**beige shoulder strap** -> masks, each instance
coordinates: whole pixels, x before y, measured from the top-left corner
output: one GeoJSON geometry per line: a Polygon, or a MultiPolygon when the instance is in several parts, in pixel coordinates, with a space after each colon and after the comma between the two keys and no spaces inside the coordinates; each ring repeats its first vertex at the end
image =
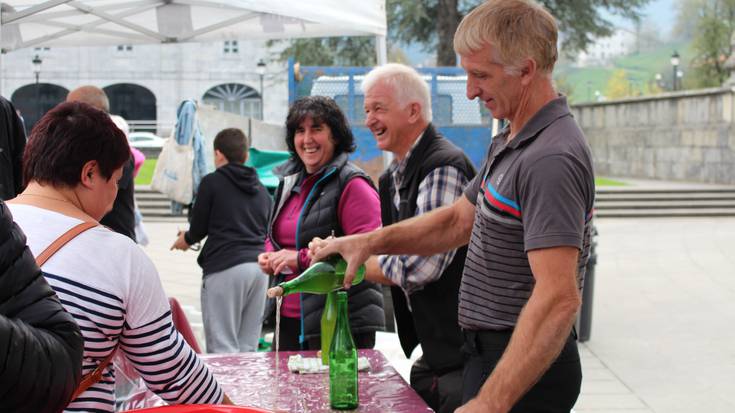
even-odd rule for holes
{"type": "MultiPolygon", "coordinates": [[[[97,226],[98,222],[90,222],[86,221],[79,224],[73,227],[63,234],[53,242],[40,254],[36,258],[37,265],[40,267],[52,256],[67,243],[83,232],[97,226]]],[[[92,385],[99,381],[105,368],[109,365],[115,352],[116,347],[93,371],[83,377],[79,385],[72,396],[71,400],[75,399],[92,385]]]]}
{"type": "Polygon", "coordinates": [[[36,264],[40,267],[61,248],[70,241],[83,232],[97,226],[98,222],[83,222],[73,227],[63,234],[53,242],[40,254],[36,258],[36,264]]]}

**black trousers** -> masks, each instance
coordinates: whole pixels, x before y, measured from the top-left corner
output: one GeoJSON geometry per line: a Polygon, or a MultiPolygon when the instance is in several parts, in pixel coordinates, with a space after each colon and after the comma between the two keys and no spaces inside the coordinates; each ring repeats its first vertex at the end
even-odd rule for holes
{"type": "Polygon", "coordinates": [[[412,366],[410,374],[410,385],[428,405],[437,413],[451,413],[462,404],[462,367],[441,371],[432,370],[422,357],[416,360],[412,366]]]}
{"type": "MultiPolygon", "coordinates": [[[[300,328],[300,319],[281,316],[280,325],[280,333],[279,350],[286,351],[297,351],[302,349],[299,342],[300,328]]],[[[272,348],[275,351],[275,339],[272,348]]]]}
{"type": "MultiPolygon", "coordinates": [[[[370,349],[374,348],[375,344],[376,333],[374,331],[365,333],[353,334],[353,339],[358,349],[370,349]]],[[[322,337],[318,336],[313,338],[309,338],[305,344],[304,350],[321,350],[321,338],[322,337]]]]}
{"type": "MultiPolygon", "coordinates": [[[[511,413],[568,413],[575,404],[580,392],[582,376],[581,365],[575,337],[571,333],[560,354],[540,380],[521,398],[511,410],[511,413]]],[[[465,341],[463,348],[466,358],[463,376],[463,404],[475,397],[486,380],[492,372],[500,359],[511,337],[512,331],[497,332],[489,331],[464,331],[465,341]]]]}
{"type": "MultiPolygon", "coordinates": [[[[320,336],[308,339],[304,344],[303,349],[299,342],[299,338],[301,325],[299,318],[282,317],[280,323],[280,333],[279,350],[288,351],[311,350],[321,350],[321,340],[320,336]]],[[[374,331],[365,333],[353,334],[353,338],[358,349],[370,349],[374,348],[375,344],[376,333],[374,331]]],[[[275,350],[275,342],[272,349],[275,350]]]]}

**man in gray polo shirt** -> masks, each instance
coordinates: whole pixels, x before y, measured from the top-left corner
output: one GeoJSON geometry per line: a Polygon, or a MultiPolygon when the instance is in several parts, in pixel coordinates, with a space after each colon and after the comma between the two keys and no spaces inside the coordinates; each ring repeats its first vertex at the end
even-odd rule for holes
{"type": "Polygon", "coordinates": [[[466,358],[463,387],[465,404],[457,412],[569,412],[578,397],[581,384],[581,366],[572,327],[581,302],[581,291],[589,252],[594,186],[591,154],[581,131],[571,115],[565,98],[556,93],[550,78],[557,58],[557,27],[552,15],[531,0],[489,0],[464,17],[455,35],[454,44],[467,75],[467,94],[470,99],[479,98],[497,119],[507,119],[510,125],[494,138],[482,170],[466,189],[464,195],[451,206],[362,235],[312,242],[312,252],[317,260],[338,252],[349,262],[344,284],[348,286],[357,267],[372,254],[433,254],[469,243],[460,290],[458,321],[464,332],[466,358]]]}

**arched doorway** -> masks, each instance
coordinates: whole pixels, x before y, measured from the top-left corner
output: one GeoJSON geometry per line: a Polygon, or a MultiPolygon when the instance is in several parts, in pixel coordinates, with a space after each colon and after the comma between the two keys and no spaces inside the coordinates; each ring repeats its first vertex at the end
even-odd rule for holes
{"type": "Polygon", "coordinates": [[[212,105],[216,107],[220,110],[252,118],[261,119],[261,115],[262,99],[259,93],[251,87],[242,84],[234,83],[218,85],[208,90],[203,96],[202,101],[206,104],[212,105]]]}
{"type": "Polygon", "coordinates": [[[11,97],[11,101],[19,112],[23,119],[26,127],[26,133],[29,134],[31,130],[36,123],[46,112],[65,100],[68,93],[67,89],[57,85],[46,83],[39,83],[22,86],[13,93],[11,97]]]}
{"type": "Polygon", "coordinates": [[[110,113],[122,116],[130,124],[131,131],[138,130],[147,130],[156,133],[156,121],[157,117],[156,106],[156,97],[150,90],[140,85],[124,83],[107,86],[103,89],[107,95],[110,103],[110,113]]]}

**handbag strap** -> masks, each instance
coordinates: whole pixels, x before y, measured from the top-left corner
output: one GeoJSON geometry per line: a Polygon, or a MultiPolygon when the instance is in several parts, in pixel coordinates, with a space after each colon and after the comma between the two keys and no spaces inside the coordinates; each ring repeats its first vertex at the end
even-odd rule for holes
{"type": "Polygon", "coordinates": [[[102,360],[93,371],[83,376],[78,386],[74,392],[70,400],[74,400],[87,390],[90,387],[101,380],[103,372],[107,366],[111,363],[112,359],[115,354],[117,349],[117,344],[106,358],[102,360]]]}
{"type": "MultiPolygon", "coordinates": [[[[85,221],[73,227],[60,236],[53,242],[40,254],[36,258],[36,264],[40,267],[60,249],[70,241],[85,231],[97,226],[98,222],[89,221],[85,221]]],[[[91,386],[101,380],[104,369],[109,365],[116,351],[117,345],[108,356],[91,372],[83,376],[79,385],[76,389],[71,399],[74,400],[91,386]]]]}
{"type": "Polygon", "coordinates": [[[73,227],[63,234],[53,242],[40,254],[36,258],[36,264],[40,267],[60,249],[70,241],[83,232],[97,226],[98,222],[83,222],[73,227]]]}

